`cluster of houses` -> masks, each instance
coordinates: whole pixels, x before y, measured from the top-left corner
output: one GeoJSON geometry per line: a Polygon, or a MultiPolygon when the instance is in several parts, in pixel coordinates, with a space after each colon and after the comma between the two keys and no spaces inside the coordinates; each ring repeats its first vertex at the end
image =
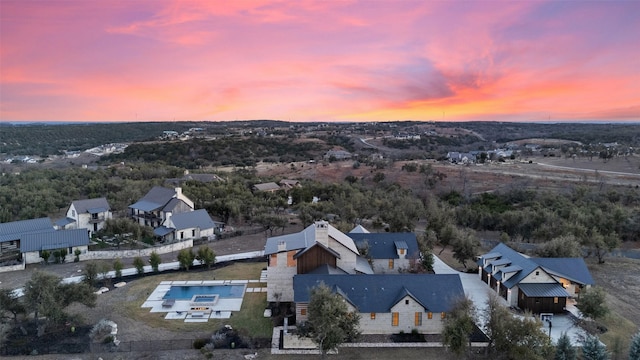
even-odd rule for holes
{"type": "MultiPolygon", "coordinates": [[[[360,315],[360,329],[363,334],[387,334],[416,331],[422,334],[438,334],[442,332],[445,318],[457,299],[466,296],[459,274],[422,274],[411,271],[420,257],[417,241],[414,233],[370,233],[360,225],[348,233],[343,233],[325,221],[317,221],[300,232],[268,238],[265,247],[267,262],[267,300],[272,303],[284,303],[295,309],[295,322],[303,322],[309,318],[307,313],[311,288],[323,284],[344,298],[349,309],[360,315]]],[[[593,281],[582,258],[529,258],[501,243],[490,252],[479,257],[479,278],[506,300],[511,306],[536,313],[562,313],[566,310],[567,299],[578,296],[581,290],[592,285],[593,281]]]]}

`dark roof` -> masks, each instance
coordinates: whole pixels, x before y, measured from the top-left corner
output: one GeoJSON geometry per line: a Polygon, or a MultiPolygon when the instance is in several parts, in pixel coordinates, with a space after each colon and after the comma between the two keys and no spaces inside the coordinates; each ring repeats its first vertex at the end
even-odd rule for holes
{"type": "Polygon", "coordinates": [[[309,302],[309,290],[322,282],[331,289],[339,288],[345,294],[349,301],[357,307],[359,312],[365,313],[369,312],[386,313],[405,295],[409,295],[424,306],[426,312],[448,312],[457,298],[464,297],[464,293],[459,275],[455,274],[407,274],[345,275],[302,274],[294,276],[294,302],[309,302]]]}
{"type": "Polygon", "coordinates": [[[305,274],[332,275],[342,275],[349,274],[343,270],[339,268],[334,267],[327,264],[324,264],[319,266],[315,269],[305,274]]]}
{"type": "Polygon", "coordinates": [[[399,258],[397,251],[397,246],[406,249],[408,257],[418,257],[419,252],[415,233],[347,233],[347,235],[353,239],[359,249],[361,248],[368,247],[368,251],[367,256],[373,259],[395,259],[399,258]]]}
{"type": "Polygon", "coordinates": [[[568,297],[569,295],[560,283],[523,283],[518,285],[519,289],[528,297],[568,297]]]}
{"type": "Polygon", "coordinates": [[[183,200],[176,198],[171,198],[162,209],[163,211],[168,212],[172,212],[177,208],[180,203],[184,203],[186,204],[183,200]]]}
{"type": "Polygon", "coordinates": [[[89,236],[86,229],[75,229],[71,230],[67,230],[49,231],[27,234],[21,237],[20,246],[21,253],[45,250],[64,248],[87,245],[89,244],[89,236]]]}
{"type": "Polygon", "coordinates": [[[171,189],[163,187],[158,186],[154,186],[146,195],[137,202],[128,207],[145,211],[152,211],[157,210],[164,206],[176,195],[175,189],[171,189]]]}
{"type": "Polygon", "coordinates": [[[583,258],[532,258],[532,260],[539,264],[546,271],[555,275],[557,275],[577,283],[587,285],[593,285],[594,281],[585,263],[583,258]]]}
{"type": "Polygon", "coordinates": [[[200,209],[198,210],[173,214],[171,217],[171,221],[175,227],[176,230],[180,230],[192,228],[211,229],[215,227],[215,224],[205,209],[200,209]]]}
{"type": "Polygon", "coordinates": [[[0,223],[0,242],[19,240],[22,235],[35,232],[50,231],[54,231],[54,229],[51,220],[47,217],[43,218],[24,220],[5,223],[0,223]]]}
{"type": "Polygon", "coordinates": [[[273,182],[268,182],[270,183],[264,183],[256,184],[255,183],[254,188],[260,191],[270,191],[279,190],[280,188],[281,187],[277,184],[273,182]]]}
{"type": "Polygon", "coordinates": [[[105,197],[100,198],[88,199],[72,201],[72,203],[77,213],[97,213],[109,211],[110,207],[105,197]]]}
{"type": "Polygon", "coordinates": [[[74,219],[66,217],[65,218],[58,220],[55,223],[55,225],[62,227],[75,222],[75,219],[74,219]]]}
{"type": "Polygon", "coordinates": [[[164,236],[174,231],[176,229],[165,227],[166,226],[162,226],[155,228],[153,231],[155,236],[164,236]]]}
{"type": "Polygon", "coordinates": [[[529,258],[501,243],[492,249],[490,253],[481,257],[482,258],[488,257],[493,258],[506,258],[511,261],[511,265],[507,267],[500,269],[500,271],[506,273],[515,271],[516,273],[504,282],[504,286],[508,288],[512,288],[533,271],[540,266],[529,258]]]}

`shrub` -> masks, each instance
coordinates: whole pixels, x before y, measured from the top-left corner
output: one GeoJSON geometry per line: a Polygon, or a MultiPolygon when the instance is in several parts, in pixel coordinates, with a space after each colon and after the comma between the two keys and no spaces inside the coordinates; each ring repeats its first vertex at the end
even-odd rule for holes
{"type": "Polygon", "coordinates": [[[79,257],[81,254],[81,250],[77,249],[74,251],[75,259],[74,257],[74,262],[79,262],[79,257]]]}
{"type": "Polygon", "coordinates": [[[203,348],[208,342],[208,339],[200,338],[196,339],[195,339],[193,343],[193,348],[197,350],[199,350],[203,348]]]}

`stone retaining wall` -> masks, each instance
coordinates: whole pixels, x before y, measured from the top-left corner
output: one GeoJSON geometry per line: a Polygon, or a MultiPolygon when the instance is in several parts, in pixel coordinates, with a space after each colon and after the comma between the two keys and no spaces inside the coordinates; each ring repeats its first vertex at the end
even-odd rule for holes
{"type": "Polygon", "coordinates": [[[159,254],[169,253],[193,247],[193,238],[185,241],[170,244],[159,247],[155,247],[143,249],[125,250],[94,251],[89,251],[86,253],[79,256],[81,261],[91,260],[125,258],[129,258],[149,256],[154,251],[159,254]]]}

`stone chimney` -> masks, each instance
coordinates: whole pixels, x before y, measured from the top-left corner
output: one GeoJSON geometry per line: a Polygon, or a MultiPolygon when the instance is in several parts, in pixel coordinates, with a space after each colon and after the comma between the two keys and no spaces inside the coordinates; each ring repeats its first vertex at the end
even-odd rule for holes
{"type": "Polygon", "coordinates": [[[176,198],[180,198],[182,194],[182,188],[180,187],[175,187],[176,198]]]}
{"type": "Polygon", "coordinates": [[[278,252],[286,251],[286,243],[283,241],[279,241],[278,244],[278,252]]]}
{"type": "Polygon", "coordinates": [[[324,221],[319,221],[315,222],[315,238],[316,242],[318,242],[327,247],[329,247],[328,234],[328,229],[329,225],[328,222],[324,221]]]}

